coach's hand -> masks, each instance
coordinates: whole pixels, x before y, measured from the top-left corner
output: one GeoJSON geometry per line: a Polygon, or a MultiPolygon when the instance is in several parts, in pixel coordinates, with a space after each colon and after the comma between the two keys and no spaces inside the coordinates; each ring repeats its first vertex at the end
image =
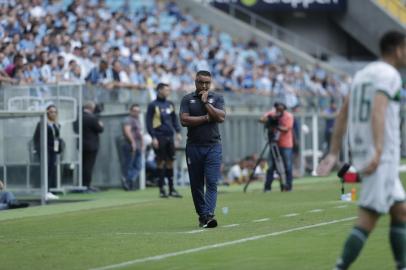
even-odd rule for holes
{"type": "Polygon", "coordinates": [[[336,163],[337,159],[337,156],[333,154],[329,154],[321,161],[316,170],[318,176],[326,176],[329,174],[336,163]]]}
{"type": "Polygon", "coordinates": [[[210,92],[206,91],[199,92],[201,93],[201,100],[203,103],[207,103],[208,99],[208,93],[210,92]]]}

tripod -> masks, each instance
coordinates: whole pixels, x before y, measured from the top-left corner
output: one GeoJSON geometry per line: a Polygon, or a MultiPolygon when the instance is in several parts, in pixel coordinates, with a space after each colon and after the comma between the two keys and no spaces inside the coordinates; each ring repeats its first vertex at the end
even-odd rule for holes
{"type": "Polygon", "coordinates": [[[270,146],[270,149],[273,160],[274,163],[275,161],[275,166],[278,173],[280,177],[279,181],[280,183],[280,187],[281,191],[283,191],[286,184],[286,173],[284,163],[278,147],[277,142],[273,141],[269,142],[269,140],[265,145],[253,169],[247,182],[244,187],[243,191],[246,192],[249,185],[253,180],[254,178],[255,171],[257,167],[262,159],[267,148],[270,146]]]}

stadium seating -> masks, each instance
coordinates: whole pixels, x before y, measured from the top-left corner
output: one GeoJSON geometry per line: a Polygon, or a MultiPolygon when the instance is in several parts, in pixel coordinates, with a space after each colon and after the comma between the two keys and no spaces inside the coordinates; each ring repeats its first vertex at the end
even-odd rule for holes
{"type": "Polygon", "coordinates": [[[189,14],[182,12],[175,2],[137,1],[137,5],[128,6],[127,1],[108,1],[112,6],[106,5],[105,1],[84,1],[76,0],[67,6],[61,1],[35,1],[29,2],[18,0],[14,1],[3,1],[1,5],[0,39],[2,45],[0,49],[0,82],[25,85],[61,82],[89,83],[111,90],[122,88],[137,90],[153,89],[156,84],[161,81],[170,83],[173,90],[180,92],[186,92],[193,89],[193,76],[198,69],[207,69],[213,72],[214,88],[231,93],[253,94],[263,96],[284,96],[289,106],[293,108],[298,102],[298,96],[340,97],[348,92],[349,78],[334,74],[330,74],[318,66],[302,67],[288,59],[276,45],[259,46],[254,39],[246,43],[233,40],[229,34],[217,31],[211,26],[200,22],[189,14]],[[107,69],[101,71],[98,66],[101,59],[107,60],[107,69]]]}

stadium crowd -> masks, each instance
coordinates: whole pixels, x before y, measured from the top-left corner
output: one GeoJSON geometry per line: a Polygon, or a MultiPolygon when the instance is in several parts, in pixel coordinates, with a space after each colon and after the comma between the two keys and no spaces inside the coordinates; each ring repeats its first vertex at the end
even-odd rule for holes
{"type": "Polygon", "coordinates": [[[256,93],[263,95],[277,95],[282,93],[287,96],[288,105],[295,105],[297,95],[341,96],[347,93],[349,85],[349,77],[328,73],[318,65],[311,67],[302,67],[287,59],[280,48],[271,43],[264,47],[259,46],[254,38],[245,43],[233,40],[229,34],[219,31],[184,12],[172,1],[145,1],[135,9],[130,8],[127,1],[119,8],[112,12],[103,0],[75,0],[67,6],[60,0],[35,0],[31,1],[13,0],[0,1],[0,79],[1,83],[24,84],[39,84],[59,82],[63,81],[88,83],[101,86],[107,89],[123,88],[143,90],[152,89],[160,82],[168,82],[174,91],[187,91],[193,88],[193,75],[198,70],[211,70],[213,75],[214,88],[232,92],[256,93]]]}

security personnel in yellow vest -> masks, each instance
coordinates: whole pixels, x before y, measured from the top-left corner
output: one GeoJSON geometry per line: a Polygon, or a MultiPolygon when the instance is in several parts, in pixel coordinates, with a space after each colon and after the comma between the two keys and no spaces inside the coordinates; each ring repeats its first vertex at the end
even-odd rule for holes
{"type": "Polygon", "coordinates": [[[174,189],[173,176],[173,165],[175,158],[175,133],[177,142],[180,142],[181,138],[180,132],[181,130],[175,108],[173,103],[167,99],[171,91],[169,85],[164,83],[159,83],[156,89],[157,91],[157,98],[148,105],[146,120],[147,129],[152,138],[152,145],[156,153],[157,171],[159,178],[160,198],[167,198],[168,196],[179,198],[183,197],[174,189]],[[165,181],[163,180],[167,177],[169,189],[169,194],[167,194],[164,187],[165,181]]]}

